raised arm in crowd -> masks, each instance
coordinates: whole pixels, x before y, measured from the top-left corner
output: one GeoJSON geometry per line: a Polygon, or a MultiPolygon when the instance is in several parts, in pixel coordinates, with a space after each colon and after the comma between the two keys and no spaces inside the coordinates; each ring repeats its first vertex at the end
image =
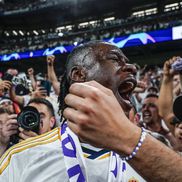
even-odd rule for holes
{"type": "Polygon", "coordinates": [[[182,152],[182,140],[181,142],[182,134],[182,122],[175,122],[175,116],[173,112],[173,103],[176,96],[176,93],[173,92],[175,88],[176,91],[176,84],[174,84],[174,77],[179,78],[178,84],[177,87],[180,88],[181,84],[179,72],[177,72],[173,70],[171,65],[177,61],[179,57],[173,57],[165,62],[164,64],[163,71],[163,78],[160,90],[159,99],[159,110],[160,114],[163,118],[166,124],[171,131],[175,137],[177,141],[177,145],[175,148],[175,150],[182,152]]]}
{"type": "Polygon", "coordinates": [[[51,82],[54,90],[57,96],[58,94],[59,96],[60,88],[60,84],[58,80],[54,69],[54,65],[55,57],[54,55],[49,55],[51,56],[47,56],[47,72],[49,81],[51,82]]]}

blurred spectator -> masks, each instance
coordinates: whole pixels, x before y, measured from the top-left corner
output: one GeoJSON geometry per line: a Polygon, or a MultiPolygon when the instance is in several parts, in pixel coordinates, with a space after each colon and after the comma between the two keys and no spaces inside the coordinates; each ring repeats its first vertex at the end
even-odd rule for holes
{"type": "Polygon", "coordinates": [[[31,79],[32,90],[30,90],[30,92],[36,89],[36,82],[34,76],[34,69],[33,68],[29,68],[27,71],[29,76],[30,81],[31,79]]]}
{"type": "Polygon", "coordinates": [[[10,98],[6,97],[1,97],[0,100],[0,108],[3,108],[8,110],[9,112],[13,113],[17,113],[21,110],[20,109],[19,107],[18,104],[14,103],[10,98]]]}
{"type": "Polygon", "coordinates": [[[49,56],[47,56],[47,68],[48,78],[49,80],[52,84],[54,90],[57,96],[58,94],[59,96],[60,90],[60,82],[59,82],[55,73],[54,66],[55,56],[53,55],[49,56]]]}
{"type": "Polygon", "coordinates": [[[0,80],[0,97],[1,97],[7,94],[6,91],[7,91],[11,88],[11,84],[12,85],[10,81],[6,80],[0,80]]]}
{"type": "Polygon", "coordinates": [[[53,129],[56,125],[56,121],[54,111],[54,109],[52,105],[48,100],[41,98],[36,98],[29,101],[28,106],[30,106],[35,107],[38,111],[40,115],[40,124],[38,133],[34,133],[36,132],[26,130],[20,127],[18,129],[17,116],[18,115],[10,113],[9,111],[4,109],[5,108],[0,108],[0,112],[2,110],[3,115],[6,110],[6,117],[3,118],[3,121],[1,121],[1,129],[0,136],[1,140],[0,147],[0,149],[2,144],[2,148],[1,155],[5,152],[5,148],[6,149],[14,144],[15,143],[11,143],[11,136],[18,133],[19,137],[20,137],[20,141],[27,139],[31,137],[35,137],[35,136],[43,134],[53,129]]]}
{"type": "Polygon", "coordinates": [[[174,78],[176,77],[175,75],[179,73],[175,71],[174,71],[171,66],[173,63],[177,61],[179,57],[172,57],[172,58],[168,60],[164,63],[163,72],[163,78],[160,90],[159,99],[159,112],[160,114],[163,118],[166,124],[170,130],[174,135],[176,139],[177,143],[177,147],[175,147],[175,150],[178,151],[182,152],[182,145],[181,134],[180,134],[182,130],[181,129],[181,121],[176,122],[175,119],[176,121],[173,111],[173,100],[175,96],[176,93],[173,92],[175,88],[175,86],[182,82],[176,81],[180,83],[175,84],[174,78]]]}
{"type": "Polygon", "coordinates": [[[0,108],[0,158],[7,149],[9,144],[10,138],[12,135],[17,134],[18,130],[18,127],[17,122],[14,118],[16,117],[16,115],[11,113],[11,112],[4,108],[0,108]]]}
{"type": "Polygon", "coordinates": [[[162,135],[167,139],[169,140],[172,146],[174,146],[176,145],[176,141],[174,137],[167,127],[159,114],[158,103],[158,96],[155,94],[148,94],[146,98],[144,100],[142,106],[142,112],[143,126],[150,131],[158,133],[162,135]]]}

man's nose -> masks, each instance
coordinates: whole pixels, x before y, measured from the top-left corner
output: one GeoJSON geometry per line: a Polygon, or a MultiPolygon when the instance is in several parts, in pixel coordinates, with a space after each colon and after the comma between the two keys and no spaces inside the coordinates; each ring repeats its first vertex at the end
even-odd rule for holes
{"type": "Polygon", "coordinates": [[[142,107],[142,111],[144,111],[149,110],[149,106],[147,105],[143,105],[142,107]]]}
{"type": "Polygon", "coordinates": [[[131,74],[136,74],[137,70],[135,66],[136,65],[130,64],[125,64],[125,65],[122,70],[126,72],[133,73],[131,74]]]}

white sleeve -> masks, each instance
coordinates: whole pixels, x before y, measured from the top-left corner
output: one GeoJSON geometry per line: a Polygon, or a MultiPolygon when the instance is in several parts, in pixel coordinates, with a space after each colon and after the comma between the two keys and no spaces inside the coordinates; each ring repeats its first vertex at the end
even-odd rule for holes
{"type": "Polygon", "coordinates": [[[31,97],[29,96],[31,95],[25,95],[23,96],[24,102],[24,104],[22,105],[27,106],[28,102],[29,102],[31,97]]]}

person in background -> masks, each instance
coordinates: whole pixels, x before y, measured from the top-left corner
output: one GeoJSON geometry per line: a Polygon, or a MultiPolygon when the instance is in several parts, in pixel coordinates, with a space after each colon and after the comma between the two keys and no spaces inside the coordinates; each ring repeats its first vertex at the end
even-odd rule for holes
{"type": "Polygon", "coordinates": [[[3,108],[8,110],[9,112],[17,114],[19,113],[21,109],[20,109],[19,105],[12,100],[10,99],[12,98],[6,97],[1,97],[0,100],[0,108],[3,108]]]}
{"type": "Polygon", "coordinates": [[[16,114],[12,114],[8,109],[2,108],[0,106],[0,157],[2,156],[5,151],[6,151],[10,140],[10,136],[15,135],[13,134],[17,134],[18,130],[18,126],[17,122],[14,118],[16,117],[16,114]]]}
{"type": "MultiPolygon", "coordinates": [[[[3,153],[1,150],[1,155],[6,151],[9,146],[11,146],[10,141],[11,143],[10,137],[14,134],[18,134],[20,138],[20,141],[25,140],[31,137],[34,137],[45,133],[55,128],[56,124],[56,123],[53,106],[52,105],[48,100],[41,98],[36,98],[29,101],[28,106],[30,106],[35,107],[38,111],[40,115],[40,122],[39,131],[38,133],[34,133],[36,132],[26,130],[20,127],[18,128],[17,118],[17,114],[10,114],[5,118],[4,119],[1,126],[2,126],[2,131],[1,129],[0,137],[3,141],[3,153]]],[[[0,148],[2,147],[0,144],[0,148]]]]}
{"type": "Polygon", "coordinates": [[[148,130],[152,132],[155,132],[161,135],[167,140],[169,140],[170,144],[175,147],[177,145],[176,142],[176,141],[173,135],[167,127],[162,119],[163,118],[159,115],[158,100],[158,95],[154,93],[151,93],[147,95],[143,102],[142,107],[142,112],[143,126],[148,130]]]}
{"type": "Polygon", "coordinates": [[[29,68],[27,71],[30,81],[31,79],[32,90],[30,90],[30,92],[36,90],[36,83],[34,75],[34,69],[33,68],[29,68]]]}
{"type": "Polygon", "coordinates": [[[49,57],[48,55],[46,59],[47,63],[47,70],[48,78],[52,85],[56,95],[59,95],[60,91],[60,85],[55,72],[54,67],[55,56],[54,55],[50,55],[49,57]]]}
{"type": "Polygon", "coordinates": [[[7,80],[0,80],[0,97],[1,97],[6,95],[6,91],[10,89],[11,87],[11,82],[7,80]]]}
{"type": "Polygon", "coordinates": [[[161,86],[160,90],[159,99],[159,112],[161,116],[164,120],[166,124],[175,137],[177,141],[177,145],[176,146],[174,149],[179,152],[182,152],[182,142],[181,138],[182,138],[181,132],[182,134],[181,123],[179,122],[175,122],[175,116],[173,112],[173,100],[176,95],[176,91],[175,93],[172,91],[176,90],[176,85],[179,85],[179,82],[181,85],[181,83],[178,79],[178,84],[174,83],[174,78],[179,78],[178,76],[176,77],[176,74],[180,74],[179,73],[173,70],[171,66],[171,65],[177,61],[179,57],[172,57],[172,58],[168,60],[164,63],[163,72],[163,77],[161,86]]]}

